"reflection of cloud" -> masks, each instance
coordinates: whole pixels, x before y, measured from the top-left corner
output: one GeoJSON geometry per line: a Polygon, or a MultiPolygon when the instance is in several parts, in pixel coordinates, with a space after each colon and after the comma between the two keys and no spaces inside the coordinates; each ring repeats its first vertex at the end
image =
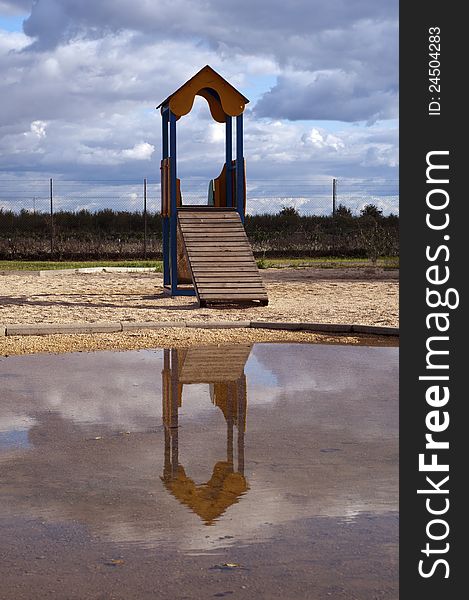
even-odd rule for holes
{"type": "MultiPolygon", "coordinates": [[[[274,344],[259,344],[254,347],[253,354],[263,369],[275,369],[277,388],[271,395],[271,402],[297,403],[299,395],[309,400],[301,406],[301,411],[292,414],[291,419],[297,414],[299,421],[306,416],[315,421],[320,420],[321,426],[329,430],[346,426],[348,433],[358,437],[386,437],[390,439],[397,435],[397,423],[395,419],[395,405],[387,400],[397,399],[396,382],[398,378],[397,348],[350,346],[311,345],[306,353],[302,344],[282,345],[283,349],[274,344]],[[340,406],[339,414],[330,415],[331,405],[335,410],[340,406]],[[375,418],[377,407],[381,410],[379,420],[375,418]]],[[[262,395],[262,389],[257,391],[253,389],[250,395],[250,400],[262,395]]]]}
{"type": "MultiPolygon", "coordinates": [[[[196,515],[169,494],[160,481],[164,465],[164,440],[161,413],[161,355],[160,351],[79,353],[74,355],[9,357],[0,361],[0,375],[5,372],[4,391],[0,401],[0,428],[18,430],[27,418],[29,448],[1,453],[3,482],[0,515],[38,517],[45,520],[74,520],[87,524],[94,533],[111,540],[142,543],[148,547],[170,539],[183,548],[214,548],[232,543],[222,536],[232,535],[237,542],[264,539],[270,535],[263,523],[277,524],[312,515],[346,516],[361,511],[381,513],[397,508],[397,426],[395,349],[259,344],[253,350],[255,361],[247,365],[248,383],[247,429],[245,436],[245,475],[251,489],[208,530],[196,515]]],[[[179,461],[198,485],[209,477],[215,464],[226,457],[226,423],[221,410],[212,404],[207,385],[191,385],[184,389],[179,432],[179,461]]]]}

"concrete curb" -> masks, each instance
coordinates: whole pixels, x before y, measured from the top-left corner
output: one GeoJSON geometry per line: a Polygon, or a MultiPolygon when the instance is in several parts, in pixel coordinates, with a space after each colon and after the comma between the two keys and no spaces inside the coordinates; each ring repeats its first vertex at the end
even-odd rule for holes
{"type": "Polygon", "coordinates": [[[132,331],[144,329],[148,329],[175,328],[185,327],[187,325],[185,323],[169,321],[165,322],[164,321],[160,322],[121,322],[122,331],[132,331]]]}
{"type": "Polygon", "coordinates": [[[399,336],[399,328],[382,326],[372,326],[356,325],[352,325],[352,331],[355,333],[360,333],[382,335],[399,336]]]}
{"type": "Polygon", "coordinates": [[[352,331],[353,325],[345,324],[331,324],[309,323],[302,323],[302,329],[309,331],[321,332],[328,333],[351,333],[352,331]]]}
{"type": "Polygon", "coordinates": [[[273,322],[253,321],[229,321],[209,322],[187,321],[178,322],[172,321],[162,322],[121,322],[69,323],[49,324],[45,323],[33,324],[22,324],[0,325],[0,336],[68,334],[91,333],[105,333],[168,328],[190,328],[213,329],[248,328],[299,331],[308,331],[322,333],[356,333],[370,335],[399,336],[399,328],[378,326],[339,324],[273,322]]]}
{"type": "Polygon", "coordinates": [[[190,321],[186,321],[184,326],[191,328],[216,329],[242,328],[248,328],[252,326],[252,323],[249,321],[220,321],[206,322],[190,321]]]}
{"type": "MultiPolygon", "coordinates": [[[[34,272],[28,271],[27,270],[28,275],[32,273],[41,276],[46,276],[78,274],[109,273],[137,273],[156,272],[156,267],[106,267],[90,267],[63,269],[47,269],[34,272]]],[[[26,271],[15,271],[14,274],[25,273],[26,271]]]]}
{"type": "Polygon", "coordinates": [[[251,321],[250,326],[252,328],[272,329],[279,330],[298,330],[302,330],[301,323],[277,322],[269,322],[255,321],[251,321]]]}
{"type": "Polygon", "coordinates": [[[10,325],[6,324],[6,336],[19,335],[40,335],[63,334],[94,333],[122,332],[122,324],[119,322],[97,322],[95,323],[74,323],[48,324],[44,323],[33,325],[26,324],[10,325]]]}

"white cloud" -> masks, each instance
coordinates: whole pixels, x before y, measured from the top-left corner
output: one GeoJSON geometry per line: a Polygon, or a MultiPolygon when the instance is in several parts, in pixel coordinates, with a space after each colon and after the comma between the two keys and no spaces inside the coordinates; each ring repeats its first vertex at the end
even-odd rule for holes
{"type": "Polygon", "coordinates": [[[46,136],[46,131],[47,123],[43,121],[39,120],[35,121],[33,121],[30,126],[30,131],[39,138],[42,138],[46,136]]]}
{"type": "Polygon", "coordinates": [[[155,150],[155,146],[146,142],[135,144],[133,148],[127,149],[122,150],[121,155],[125,158],[133,160],[150,160],[152,155],[155,150]]]}
{"type": "MultiPolygon", "coordinates": [[[[205,64],[210,64],[252,100],[245,114],[245,153],[249,178],[303,179],[329,177],[395,177],[397,164],[397,128],[384,126],[382,121],[395,115],[397,104],[396,2],[364,0],[357,5],[341,0],[331,0],[326,4],[317,0],[304,0],[290,5],[274,0],[268,3],[242,0],[236,4],[182,0],[161,2],[159,10],[145,0],[84,1],[75,4],[64,0],[39,0],[33,7],[23,33],[0,32],[0,55],[2,111],[0,115],[0,158],[12,173],[34,169],[35,173],[81,178],[159,177],[161,130],[160,118],[154,107],[205,64]],[[367,121],[370,125],[356,124],[357,119],[367,121]]],[[[224,127],[212,122],[204,100],[196,101],[192,114],[178,121],[178,168],[182,177],[217,177],[224,160],[224,127]]],[[[23,11],[31,5],[26,2],[8,2],[9,6],[23,11]]]]}

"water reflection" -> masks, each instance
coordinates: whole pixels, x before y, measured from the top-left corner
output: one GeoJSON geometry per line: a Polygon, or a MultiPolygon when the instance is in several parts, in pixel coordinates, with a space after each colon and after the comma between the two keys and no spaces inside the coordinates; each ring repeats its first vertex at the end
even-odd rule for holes
{"type": "Polygon", "coordinates": [[[186,550],[213,550],[226,544],[274,539],[273,527],[284,526],[309,517],[350,518],[362,513],[383,514],[397,509],[397,348],[257,344],[246,346],[164,351],[112,352],[14,357],[0,360],[0,373],[4,385],[0,398],[0,518],[37,518],[45,522],[80,523],[102,540],[148,547],[171,544],[186,550]]]}
{"type": "Polygon", "coordinates": [[[249,488],[244,472],[244,438],[246,423],[247,395],[246,377],[244,370],[252,346],[240,346],[221,349],[216,347],[164,350],[164,367],[162,373],[162,397],[165,444],[164,465],[162,480],[166,489],[183,504],[190,508],[209,526],[218,518],[245,493],[249,488]],[[197,484],[186,473],[184,466],[179,463],[179,445],[180,441],[179,412],[183,402],[183,390],[185,385],[208,383],[212,403],[221,410],[226,422],[226,459],[217,461],[214,466],[211,478],[205,483],[197,484]],[[234,428],[237,432],[237,467],[234,461],[234,428]]]}

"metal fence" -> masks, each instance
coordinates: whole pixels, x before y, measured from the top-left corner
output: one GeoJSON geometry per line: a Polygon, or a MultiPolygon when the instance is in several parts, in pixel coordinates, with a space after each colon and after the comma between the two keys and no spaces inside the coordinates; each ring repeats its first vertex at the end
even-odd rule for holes
{"type": "MultiPolygon", "coordinates": [[[[112,209],[118,211],[141,212],[158,212],[160,207],[160,183],[150,179],[132,180],[94,180],[73,181],[58,179],[0,179],[0,210],[17,212],[24,210],[34,213],[87,210],[93,212],[104,209],[112,209]]],[[[335,206],[343,205],[356,215],[368,204],[374,204],[385,214],[398,214],[399,208],[398,180],[358,180],[333,178],[317,180],[247,180],[247,214],[278,213],[284,206],[293,207],[302,215],[325,215],[332,214],[335,206]]],[[[207,204],[208,180],[189,179],[182,181],[181,188],[184,204],[207,204]]]]}
{"type": "MultiPolygon", "coordinates": [[[[112,241],[113,251],[107,254],[114,256],[154,256],[161,252],[160,203],[160,184],[153,180],[71,181],[60,179],[0,179],[0,256],[61,256],[67,244],[67,256],[106,254],[105,248],[112,241]]],[[[294,209],[300,216],[330,216],[345,209],[357,217],[366,205],[374,205],[385,215],[398,214],[398,180],[357,180],[332,178],[316,180],[247,180],[247,214],[254,216],[277,214],[286,208],[294,209]]],[[[208,181],[199,179],[183,179],[181,187],[183,204],[207,204],[208,181]]]]}

